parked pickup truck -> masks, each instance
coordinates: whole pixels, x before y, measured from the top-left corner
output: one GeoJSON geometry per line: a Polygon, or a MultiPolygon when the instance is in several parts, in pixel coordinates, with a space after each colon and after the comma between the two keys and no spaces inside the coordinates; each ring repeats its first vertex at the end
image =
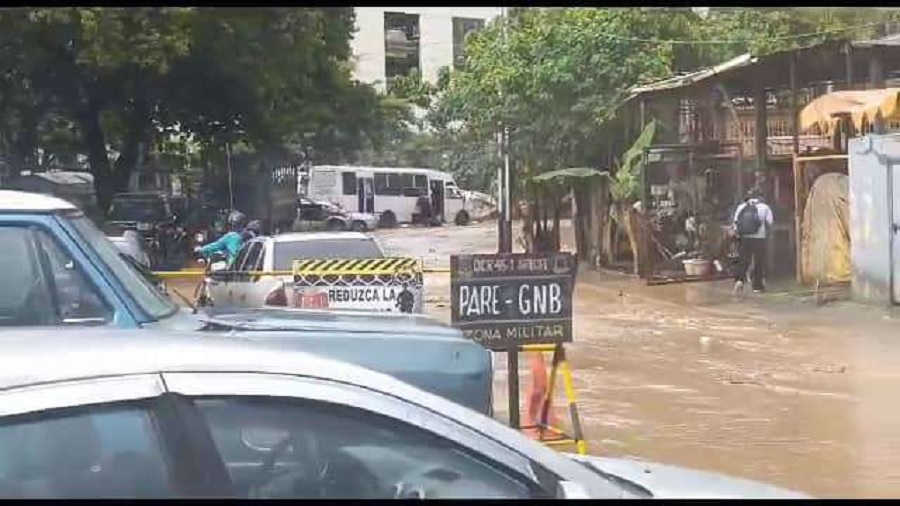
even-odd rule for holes
{"type": "Polygon", "coordinates": [[[217,308],[212,312],[194,313],[191,309],[178,306],[112,244],[81,211],[63,200],[43,195],[0,190],[0,278],[0,286],[17,288],[0,290],[0,326],[112,326],[128,328],[150,328],[226,334],[236,339],[268,342],[274,347],[298,349],[360,365],[389,375],[483,413],[490,413],[493,372],[491,354],[477,343],[465,339],[459,331],[422,315],[337,312],[275,308],[252,310],[217,308]]]}

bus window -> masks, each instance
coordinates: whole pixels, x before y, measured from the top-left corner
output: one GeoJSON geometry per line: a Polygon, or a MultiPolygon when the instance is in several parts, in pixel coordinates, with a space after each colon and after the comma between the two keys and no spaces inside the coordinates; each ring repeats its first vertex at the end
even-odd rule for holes
{"type": "Polygon", "coordinates": [[[428,187],[428,180],[426,175],[416,174],[414,177],[414,187],[427,191],[428,187]]]}
{"type": "Polygon", "coordinates": [[[425,194],[427,192],[421,188],[411,187],[407,187],[402,189],[402,195],[405,197],[419,197],[425,194]]]}
{"type": "Polygon", "coordinates": [[[401,195],[402,188],[400,174],[392,173],[376,173],[374,179],[375,191],[376,195],[397,196],[401,195]]]}
{"type": "Polygon", "coordinates": [[[402,188],[409,188],[414,187],[414,174],[405,173],[403,174],[399,174],[400,178],[400,182],[399,186],[402,188]]]}
{"type": "Polygon", "coordinates": [[[374,173],[374,179],[375,193],[378,195],[384,195],[385,193],[384,191],[387,186],[387,182],[388,178],[386,173],[374,173]]]}
{"type": "Polygon", "coordinates": [[[342,177],[343,195],[357,195],[357,187],[356,174],[353,172],[342,172],[342,177]]]}

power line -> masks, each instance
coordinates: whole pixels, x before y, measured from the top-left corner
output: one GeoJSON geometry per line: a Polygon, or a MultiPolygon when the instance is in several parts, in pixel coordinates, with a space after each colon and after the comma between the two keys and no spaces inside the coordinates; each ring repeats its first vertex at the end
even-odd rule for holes
{"type": "MultiPolygon", "coordinates": [[[[697,45],[723,45],[749,43],[753,39],[733,39],[729,40],[719,39],[688,40],[678,39],[652,39],[623,36],[607,33],[600,36],[607,38],[624,41],[654,44],[697,45]]],[[[804,38],[848,32],[865,28],[881,26],[890,27],[893,23],[889,21],[881,21],[819,31],[797,34],[767,37],[767,40],[778,41],[800,39],[804,38]]],[[[445,41],[425,40],[418,43],[420,48],[443,46],[460,45],[456,41],[445,41]]],[[[359,53],[358,56],[374,56],[376,53],[359,53]]]]}
{"type": "MultiPolygon", "coordinates": [[[[690,45],[724,45],[748,43],[754,41],[751,39],[715,40],[692,40],[662,39],[648,39],[633,37],[620,36],[606,33],[600,36],[623,41],[657,44],[690,45]]],[[[852,31],[864,28],[878,26],[889,26],[890,22],[875,22],[827,30],[798,34],[768,37],[767,40],[776,41],[790,40],[852,31]]]]}

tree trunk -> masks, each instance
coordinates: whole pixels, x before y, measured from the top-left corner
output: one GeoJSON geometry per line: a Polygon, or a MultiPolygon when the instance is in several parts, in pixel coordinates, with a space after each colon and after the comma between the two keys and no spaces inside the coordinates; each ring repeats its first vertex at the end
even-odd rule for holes
{"type": "Polygon", "coordinates": [[[643,256],[644,252],[642,246],[642,230],[641,214],[632,207],[629,207],[626,211],[626,220],[627,226],[626,230],[631,248],[633,257],[633,271],[635,275],[641,275],[643,272],[643,256]]]}
{"type": "Polygon", "coordinates": [[[631,207],[623,208],[622,204],[616,204],[617,222],[624,230],[628,239],[632,254],[633,272],[636,276],[641,273],[641,249],[639,245],[640,241],[640,232],[639,213],[631,207]]]}
{"type": "Polygon", "coordinates": [[[91,172],[94,178],[94,184],[98,205],[105,215],[108,209],[115,191],[115,185],[111,177],[111,169],[107,149],[105,136],[100,121],[100,108],[94,101],[89,99],[88,103],[79,116],[85,143],[88,149],[88,159],[91,172]]]}
{"type": "Polygon", "coordinates": [[[602,262],[607,265],[612,265],[616,262],[617,256],[617,245],[618,227],[617,208],[613,205],[608,207],[607,212],[607,220],[604,231],[602,247],[602,262]]]}
{"type": "Polygon", "coordinates": [[[608,247],[607,254],[607,258],[610,264],[615,264],[620,257],[621,247],[621,241],[623,233],[628,238],[628,233],[629,225],[627,222],[627,216],[621,203],[616,202],[609,206],[610,219],[607,228],[608,232],[607,237],[608,247]]]}
{"type": "Polygon", "coordinates": [[[139,91],[127,119],[127,126],[121,152],[113,167],[113,185],[116,192],[127,191],[130,177],[140,163],[145,147],[150,140],[149,135],[151,127],[150,108],[145,96],[139,91]]]}
{"type": "Polygon", "coordinates": [[[579,261],[590,260],[591,241],[590,237],[591,233],[591,222],[593,206],[590,192],[584,187],[577,186],[573,188],[573,196],[572,223],[576,245],[576,251],[579,261]]]}
{"type": "Polygon", "coordinates": [[[553,231],[551,237],[552,252],[559,252],[561,244],[561,208],[560,199],[554,198],[553,201],[553,231]]]}
{"type": "Polygon", "coordinates": [[[608,186],[607,179],[603,178],[589,191],[590,199],[590,218],[588,221],[588,242],[589,244],[587,261],[591,263],[595,268],[600,266],[601,262],[601,252],[604,248],[604,244],[607,233],[609,217],[609,209],[608,186]]]}

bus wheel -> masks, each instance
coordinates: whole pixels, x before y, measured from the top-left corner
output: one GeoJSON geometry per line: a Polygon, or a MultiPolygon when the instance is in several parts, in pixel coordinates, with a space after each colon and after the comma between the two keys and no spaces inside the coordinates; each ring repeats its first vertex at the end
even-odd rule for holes
{"type": "Polygon", "coordinates": [[[463,210],[458,212],[455,218],[455,224],[459,226],[467,226],[470,222],[470,217],[467,211],[463,210]]]}
{"type": "Polygon", "coordinates": [[[381,214],[379,221],[379,226],[385,228],[394,228],[397,224],[396,215],[391,211],[386,211],[381,214]]]}
{"type": "Polygon", "coordinates": [[[357,232],[365,232],[367,231],[367,227],[365,223],[361,221],[354,221],[351,226],[351,230],[357,232]]]}

